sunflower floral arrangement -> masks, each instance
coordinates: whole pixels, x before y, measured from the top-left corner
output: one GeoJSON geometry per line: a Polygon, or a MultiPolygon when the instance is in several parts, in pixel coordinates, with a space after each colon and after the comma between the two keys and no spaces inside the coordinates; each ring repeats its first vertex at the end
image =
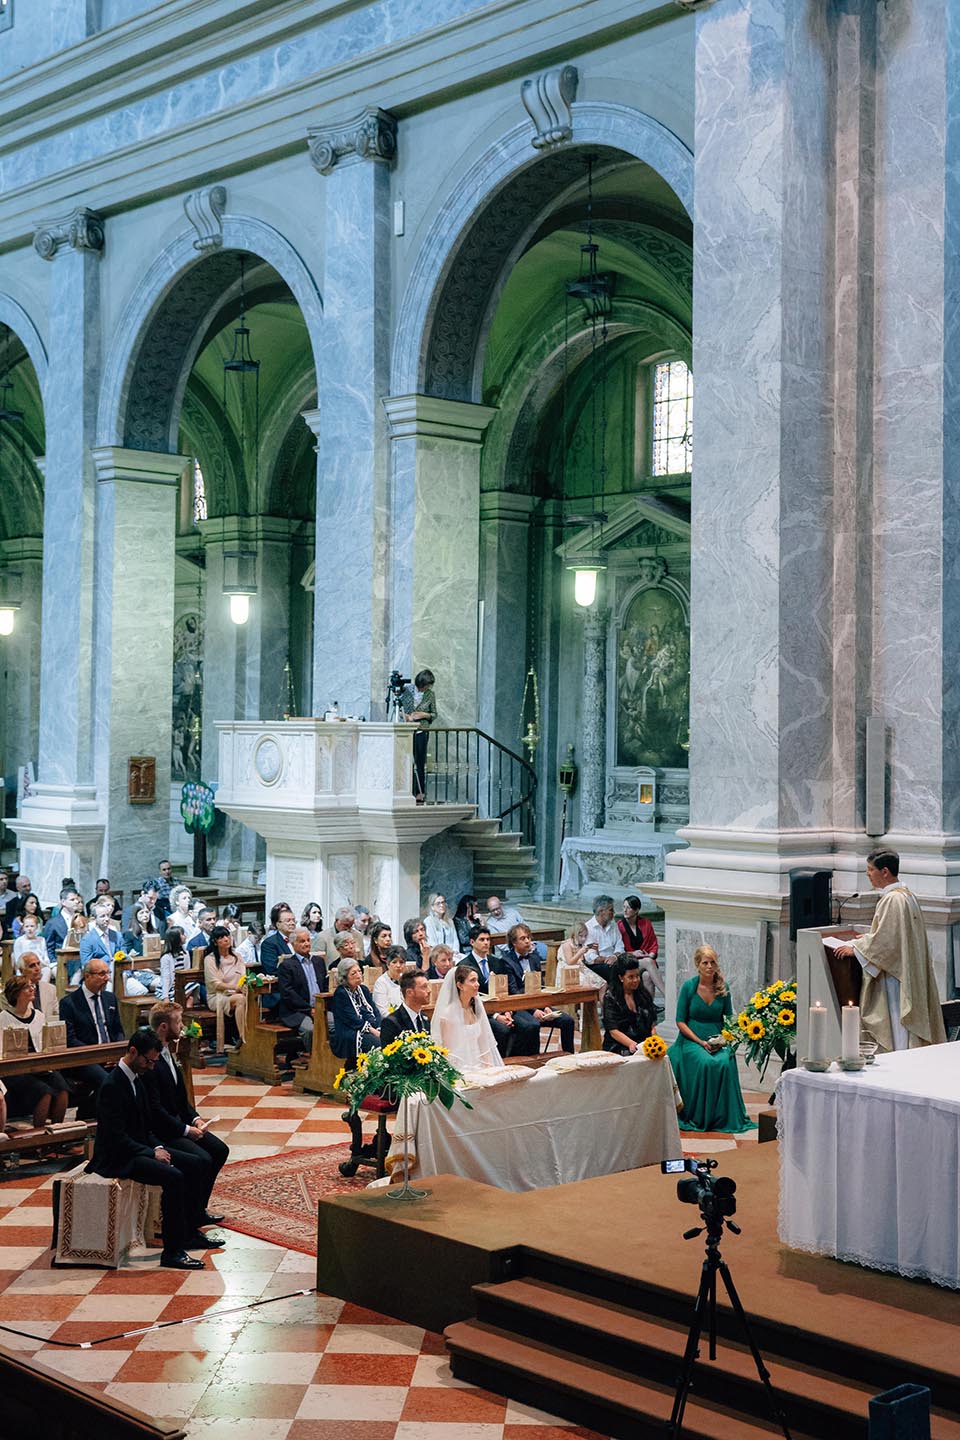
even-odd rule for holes
{"type": "Polygon", "coordinates": [[[737,1017],[736,1030],[724,1029],[721,1037],[734,1049],[742,1045],[746,1047],[747,1060],[758,1067],[761,1083],[771,1055],[775,1051],[784,1061],[796,1037],[796,981],[777,980],[767,987],[757,991],[737,1017]]]}
{"type": "Polygon", "coordinates": [[[447,1050],[435,1042],[426,1031],[403,1034],[385,1047],[357,1055],[357,1070],[348,1073],[342,1067],[334,1081],[334,1087],[347,1097],[351,1113],[355,1114],[368,1095],[377,1094],[396,1104],[416,1094],[422,1094],[430,1104],[437,1099],[450,1111],[457,1099],[469,1109],[470,1103],[454,1088],[462,1077],[449,1060],[447,1050]]]}
{"type": "Polygon", "coordinates": [[[662,1060],[667,1055],[667,1046],[661,1037],[652,1034],[642,1042],[641,1049],[646,1058],[656,1061],[662,1060]]]}

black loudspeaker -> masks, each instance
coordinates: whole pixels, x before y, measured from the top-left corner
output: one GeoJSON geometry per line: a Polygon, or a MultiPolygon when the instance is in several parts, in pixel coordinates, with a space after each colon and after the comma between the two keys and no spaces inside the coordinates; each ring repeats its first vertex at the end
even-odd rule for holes
{"type": "Polygon", "coordinates": [[[828,870],[794,869],[789,872],[790,888],[790,920],[789,939],[795,941],[798,929],[828,926],[832,924],[832,872],[828,870]]]}

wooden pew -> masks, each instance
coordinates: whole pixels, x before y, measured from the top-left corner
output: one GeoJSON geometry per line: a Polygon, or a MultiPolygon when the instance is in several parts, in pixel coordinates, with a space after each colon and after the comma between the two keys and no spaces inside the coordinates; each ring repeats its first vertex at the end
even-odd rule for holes
{"type": "Polygon", "coordinates": [[[159,961],[146,961],[141,957],[127,957],[122,961],[113,960],[113,989],[125,1035],[130,1036],[141,1025],[145,1025],[151,1008],[158,998],[154,993],[144,996],[127,996],[125,989],[125,975],[134,970],[151,970],[155,973],[159,974],[159,961]]]}
{"type": "MultiPolygon", "coordinates": [[[[546,959],[543,965],[544,983],[551,986],[556,983],[557,955],[559,945],[566,936],[562,927],[547,927],[530,931],[534,941],[544,943],[546,948],[546,959]]],[[[491,945],[493,949],[508,946],[508,939],[506,934],[491,935],[491,945]]]]}
{"type": "Polygon", "coordinates": [[[297,1032],[282,1024],[263,1019],[261,1011],[261,999],[268,995],[276,982],[271,976],[264,987],[248,987],[247,992],[247,1012],[246,1037],[243,1043],[228,1056],[226,1071],[228,1075],[247,1075],[260,1079],[269,1086],[280,1085],[283,1070],[277,1063],[276,1052],[278,1043],[298,1041],[299,1037],[297,1032]]]}
{"type": "Polygon", "coordinates": [[[314,1010],[314,1029],[311,1053],[306,1066],[295,1071],[293,1085],[295,1092],[335,1095],[333,1081],[343,1064],[342,1060],[334,1055],[330,1047],[330,1025],[327,1006],[332,1003],[333,990],[316,995],[314,1010]]]}
{"type": "Polygon", "coordinates": [[[0,953],[2,953],[2,962],[0,962],[0,986],[5,986],[14,975],[13,956],[13,950],[14,940],[5,938],[0,944],[0,953]]]}

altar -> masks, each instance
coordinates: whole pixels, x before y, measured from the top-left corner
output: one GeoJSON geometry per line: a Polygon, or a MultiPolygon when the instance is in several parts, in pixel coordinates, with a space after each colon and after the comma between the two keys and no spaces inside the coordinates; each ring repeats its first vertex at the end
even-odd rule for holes
{"type": "Polygon", "coordinates": [[[960,1216],[957,1199],[960,1164],[960,1043],[947,1044],[880,1055],[874,1064],[856,1072],[842,1072],[835,1064],[827,1074],[795,1069],[780,1076],[777,1093],[780,1142],[780,1240],[789,1247],[960,1289],[960,1216]]]}
{"type": "MultiPolygon", "coordinates": [[[[612,1057],[610,1066],[563,1069],[563,1062],[577,1057],[560,1057],[528,1078],[463,1092],[472,1109],[457,1102],[451,1111],[417,1097],[410,1100],[406,1139],[398,1126],[391,1152],[396,1157],[405,1146],[413,1159],[414,1176],[452,1174],[518,1193],[649,1166],[682,1153],[669,1060],[651,1061],[641,1055],[628,1058],[612,1057]]],[[[510,1076],[510,1068],[493,1074],[510,1076]]]]}

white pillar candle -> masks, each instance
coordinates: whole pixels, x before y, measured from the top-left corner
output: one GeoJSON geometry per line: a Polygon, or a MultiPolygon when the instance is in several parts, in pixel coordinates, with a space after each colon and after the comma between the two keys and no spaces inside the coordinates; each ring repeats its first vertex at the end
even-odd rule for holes
{"type": "Polygon", "coordinates": [[[860,1008],[851,1002],[842,1009],[841,1059],[845,1061],[855,1060],[859,1059],[860,1030],[860,1008]]]}
{"type": "Polygon", "coordinates": [[[807,1058],[812,1061],[823,1061],[827,1059],[826,1048],[827,1009],[817,1001],[809,1009],[809,1029],[808,1033],[807,1058]]]}

